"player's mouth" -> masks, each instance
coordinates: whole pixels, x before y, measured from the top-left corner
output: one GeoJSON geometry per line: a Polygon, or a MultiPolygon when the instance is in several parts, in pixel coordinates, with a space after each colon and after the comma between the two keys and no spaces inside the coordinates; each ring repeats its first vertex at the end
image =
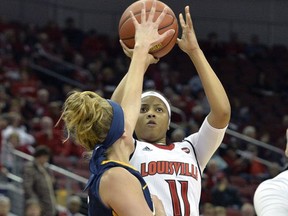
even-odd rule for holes
{"type": "Polygon", "coordinates": [[[152,127],[157,125],[155,121],[151,120],[147,122],[147,125],[152,127]]]}

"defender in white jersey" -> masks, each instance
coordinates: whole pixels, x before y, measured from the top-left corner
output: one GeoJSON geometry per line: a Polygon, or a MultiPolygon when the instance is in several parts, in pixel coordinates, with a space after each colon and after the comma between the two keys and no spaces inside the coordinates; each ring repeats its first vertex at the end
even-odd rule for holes
{"type": "MultiPolygon", "coordinates": [[[[178,46],[189,56],[195,67],[200,78],[211,109],[201,126],[198,132],[187,137],[182,142],[172,143],[166,143],[166,134],[169,127],[171,113],[169,104],[163,96],[156,92],[146,92],[142,94],[142,100],[141,109],[137,124],[135,128],[135,133],[138,139],[135,150],[131,158],[130,163],[138,169],[148,184],[152,194],[156,194],[163,202],[167,215],[172,216],[199,216],[199,204],[201,188],[201,175],[208,162],[221,143],[230,119],[231,111],[230,104],[224,88],[206,59],[198,44],[189,11],[189,7],[185,6],[185,21],[181,13],[179,16],[180,23],[182,28],[182,38],[177,40],[178,46]]],[[[129,51],[124,47],[125,54],[129,51]]]]}
{"type": "MultiPolygon", "coordinates": [[[[271,179],[266,180],[259,185],[255,192],[254,197],[254,204],[255,210],[258,216],[287,216],[288,214],[288,168],[287,168],[275,177],[271,179]]],[[[286,131],[286,139],[287,141],[285,153],[288,158],[288,128],[286,131]]]]}

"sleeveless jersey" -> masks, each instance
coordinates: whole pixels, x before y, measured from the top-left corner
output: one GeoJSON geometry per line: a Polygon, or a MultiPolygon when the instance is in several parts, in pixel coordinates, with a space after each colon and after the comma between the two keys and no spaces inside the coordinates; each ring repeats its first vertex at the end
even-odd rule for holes
{"type": "Polygon", "coordinates": [[[88,212],[89,216],[117,216],[116,212],[113,211],[113,209],[108,208],[103,204],[101,199],[99,195],[99,188],[100,180],[104,172],[114,167],[122,167],[126,169],[140,181],[144,195],[148,205],[152,211],[154,210],[150,192],[145,181],[138,171],[133,167],[127,164],[115,161],[108,160],[101,163],[101,167],[97,175],[94,175],[94,176],[88,184],[87,187],[89,188],[88,195],[88,212]]]}
{"type": "Polygon", "coordinates": [[[201,175],[209,160],[222,142],[226,128],[222,129],[216,129],[210,126],[206,118],[198,132],[187,137],[182,142],[178,142],[167,145],[160,145],[139,141],[137,141],[135,150],[131,158],[130,162],[135,168],[139,170],[144,179],[148,184],[151,194],[155,194],[162,200],[167,216],[199,216],[199,205],[201,193],[201,175]]]}

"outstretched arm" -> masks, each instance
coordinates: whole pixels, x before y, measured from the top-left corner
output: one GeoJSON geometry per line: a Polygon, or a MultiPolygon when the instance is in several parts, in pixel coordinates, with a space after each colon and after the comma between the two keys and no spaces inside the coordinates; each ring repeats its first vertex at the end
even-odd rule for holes
{"type": "Polygon", "coordinates": [[[211,126],[217,128],[222,128],[226,127],[230,120],[231,110],[229,101],[225,91],[220,81],[208,62],[204,54],[199,46],[195,33],[191,17],[189,10],[189,6],[185,6],[185,21],[182,14],[179,15],[179,19],[182,30],[182,37],[177,39],[177,43],[181,50],[185,52],[189,56],[193,63],[201,80],[202,84],[210,106],[210,112],[208,116],[208,121],[211,126]]]}
{"type": "MultiPolygon", "coordinates": [[[[144,75],[149,65],[155,61],[153,56],[149,54],[149,49],[163,40],[169,35],[174,34],[174,30],[169,30],[159,36],[158,27],[162,21],[166,13],[167,9],[164,9],[160,16],[154,22],[154,17],[156,9],[156,1],[154,1],[151,9],[149,15],[146,16],[145,0],[141,12],[141,23],[138,22],[131,11],[131,16],[136,30],[135,37],[135,45],[133,50],[133,54],[131,58],[131,62],[127,73],[114,92],[111,99],[117,101],[123,108],[125,120],[125,130],[126,136],[133,136],[134,129],[138,118],[141,104],[141,94],[142,92],[144,75]]],[[[152,215],[152,213],[146,204],[143,194],[141,186],[138,180],[137,180],[129,174],[123,178],[123,185],[127,184],[131,190],[130,194],[131,202],[127,199],[123,199],[122,193],[127,195],[127,187],[120,187],[112,188],[110,183],[107,184],[107,189],[112,193],[105,193],[103,197],[112,208],[115,209],[118,215],[152,215]],[[132,204],[130,208],[127,206],[127,202],[132,204]],[[114,195],[119,194],[119,199],[114,195]],[[120,191],[114,192],[120,189],[120,191]]],[[[166,215],[164,209],[161,211],[161,206],[158,201],[155,207],[158,208],[157,214],[160,216],[166,215]]],[[[104,178],[102,187],[106,180],[104,178]]],[[[119,175],[117,175],[118,180],[119,182],[119,175]]]]}
{"type": "Polygon", "coordinates": [[[127,74],[124,78],[124,84],[120,83],[122,89],[123,95],[121,99],[121,96],[117,98],[116,94],[114,94],[112,99],[116,98],[121,105],[123,109],[125,117],[126,126],[130,128],[125,128],[126,132],[132,135],[137,121],[141,104],[141,96],[143,84],[144,75],[146,70],[151,62],[153,57],[149,54],[149,50],[155,45],[166,39],[164,38],[174,33],[174,30],[171,29],[160,35],[158,32],[158,27],[167,12],[167,8],[165,8],[158,18],[154,21],[154,17],[156,9],[156,1],[153,1],[153,5],[150,11],[149,15],[146,15],[145,2],[144,0],[143,7],[141,13],[141,22],[139,23],[131,11],[131,17],[133,21],[136,30],[135,37],[135,44],[131,61],[129,69],[127,74]]]}
{"type": "MultiPolygon", "coordinates": [[[[121,99],[122,101],[123,95],[123,91],[125,84],[126,86],[127,75],[127,73],[122,79],[120,83],[118,85],[114,91],[112,96],[111,99],[119,103],[120,103],[121,99]]],[[[123,42],[124,41],[120,40],[120,44],[121,44],[123,50],[127,57],[132,58],[133,54],[133,49],[128,48],[123,42]]],[[[149,53],[149,58],[148,60],[149,64],[145,66],[147,66],[147,68],[145,70],[145,72],[150,64],[155,64],[160,60],[155,58],[150,54],[149,53]]]]}

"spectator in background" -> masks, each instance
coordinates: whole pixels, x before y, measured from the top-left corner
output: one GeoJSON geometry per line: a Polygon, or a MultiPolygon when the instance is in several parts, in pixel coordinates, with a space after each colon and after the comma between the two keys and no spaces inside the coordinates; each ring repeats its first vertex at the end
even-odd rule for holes
{"type": "MultiPolygon", "coordinates": [[[[62,129],[58,127],[54,127],[53,119],[47,116],[43,116],[40,120],[40,130],[36,132],[35,133],[34,135],[37,143],[41,143],[41,145],[44,145],[50,148],[52,155],[62,156],[67,157],[73,162],[77,161],[82,155],[84,151],[83,147],[80,146],[71,141],[70,140],[64,143],[62,141],[63,133],[62,129]]],[[[52,159],[53,162],[53,156],[51,159],[52,159]]]]}
{"type": "Polygon", "coordinates": [[[254,206],[250,203],[246,202],[248,203],[244,203],[241,208],[241,215],[244,216],[256,216],[254,206]]]}
{"type": "Polygon", "coordinates": [[[281,167],[279,164],[280,163],[274,162],[273,162],[269,165],[271,166],[268,166],[267,176],[265,176],[265,180],[268,179],[273,178],[278,175],[281,171],[282,168],[281,167]]]}
{"type": "Polygon", "coordinates": [[[19,144],[19,136],[16,132],[11,134],[10,135],[6,140],[2,140],[1,149],[1,161],[0,161],[3,166],[4,167],[10,172],[16,171],[14,169],[15,160],[14,156],[13,151],[19,144]]]}
{"type": "Polygon", "coordinates": [[[228,145],[226,149],[225,149],[222,157],[229,166],[227,167],[226,172],[231,175],[238,175],[249,172],[249,161],[248,159],[243,157],[237,153],[238,149],[235,145],[231,144],[229,145],[228,145]]]}
{"type": "Polygon", "coordinates": [[[227,215],[226,208],[222,206],[216,206],[215,209],[215,216],[226,216],[227,215]]]}
{"type": "Polygon", "coordinates": [[[212,199],[211,203],[216,206],[231,207],[238,209],[242,206],[242,203],[241,198],[237,189],[231,185],[230,184],[227,177],[224,173],[221,173],[217,174],[217,184],[213,187],[211,191],[212,199]]]}
{"type": "Polygon", "coordinates": [[[92,60],[94,59],[100,54],[102,45],[103,42],[100,39],[98,35],[97,30],[93,29],[89,31],[87,35],[84,39],[81,48],[81,50],[86,60],[92,60]]]}
{"type": "Polygon", "coordinates": [[[24,165],[23,172],[23,182],[24,194],[25,200],[30,199],[35,199],[39,201],[41,205],[43,212],[42,216],[56,216],[56,200],[54,192],[53,184],[54,180],[52,175],[50,174],[48,169],[47,164],[50,158],[50,153],[51,155],[50,149],[46,146],[40,146],[42,145],[36,147],[34,155],[34,161],[28,163],[24,165]]]}
{"type": "Polygon", "coordinates": [[[178,128],[174,130],[171,134],[171,142],[181,142],[186,136],[185,130],[181,128],[178,128]]]}
{"type": "Polygon", "coordinates": [[[32,145],[35,143],[35,139],[31,134],[27,132],[27,128],[26,127],[23,123],[22,117],[20,113],[14,112],[10,112],[8,115],[8,126],[4,129],[2,131],[2,135],[1,133],[2,138],[2,142],[5,142],[9,136],[13,133],[17,132],[19,135],[20,141],[20,145],[28,145],[28,144],[32,145]]]}
{"type": "Polygon", "coordinates": [[[41,206],[38,200],[33,198],[28,200],[27,200],[25,204],[25,216],[41,216],[41,210],[42,212],[41,206]]]}
{"type": "Polygon", "coordinates": [[[242,131],[243,135],[247,136],[254,139],[257,139],[257,131],[255,127],[251,125],[248,125],[244,127],[242,131]]]}
{"type": "Polygon", "coordinates": [[[263,178],[264,177],[267,175],[267,166],[262,163],[258,160],[259,156],[259,151],[257,146],[252,144],[249,144],[247,148],[248,155],[247,156],[248,159],[250,164],[249,167],[249,174],[253,177],[263,178]]]}
{"type": "Polygon", "coordinates": [[[49,115],[49,108],[50,94],[48,90],[43,88],[39,89],[38,88],[37,95],[36,99],[33,104],[33,108],[35,113],[35,116],[41,117],[47,115],[49,115]]]}
{"type": "Polygon", "coordinates": [[[223,171],[227,170],[228,166],[227,162],[221,157],[220,153],[220,149],[216,149],[218,150],[215,152],[210,160],[210,161],[213,160],[215,164],[216,163],[217,165],[219,170],[223,171]]]}
{"type": "Polygon", "coordinates": [[[11,208],[11,203],[10,198],[1,194],[0,195],[0,216],[18,216],[10,212],[11,208]]]}
{"type": "Polygon", "coordinates": [[[202,215],[201,213],[200,216],[215,216],[215,209],[214,205],[209,202],[206,203],[205,202],[201,208],[202,215]]]}
{"type": "Polygon", "coordinates": [[[217,182],[217,176],[218,174],[222,174],[222,170],[219,169],[219,166],[216,160],[212,159],[211,158],[207,165],[205,170],[204,171],[204,172],[206,176],[206,181],[207,181],[205,189],[206,187],[209,190],[213,188],[217,182]]]}
{"type": "Polygon", "coordinates": [[[58,129],[60,128],[55,128],[54,125],[53,121],[50,117],[46,116],[43,116],[40,120],[40,131],[36,132],[34,136],[35,136],[36,142],[46,146],[51,149],[52,155],[59,155],[68,156],[69,152],[70,144],[68,143],[63,143],[62,140],[62,131],[58,129]]]}
{"type": "Polygon", "coordinates": [[[76,195],[71,195],[73,196],[68,197],[67,204],[67,211],[59,214],[61,215],[59,216],[84,216],[84,215],[80,213],[81,205],[82,205],[82,201],[80,197],[76,195]]]}
{"type": "Polygon", "coordinates": [[[61,112],[62,102],[58,101],[52,101],[48,104],[49,112],[47,115],[53,120],[54,125],[56,124],[61,114],[61,112]]]}
{"type": "MultiPolygon", "coordinates": [[[[27,99],[28,100],[35,100],[35,99],[37,95],[37,91],[40,85],[40,81],[34,77],[31,76],[28,71],[23,70],[20,73],[21,78],[11,84],[11,94],[15,97],[23,97],[27,99]]],[[[23,58],[23,61],[27,59],[23,58]]]]}
{"type": "Polygon", "coordinates": [[[13,173],[14,174],[19,174],[18,165],[16,162],[16,158],[13,151],[16,150],[18,150],[31,155],[34,151],[34,147],[33,147],[30,145],[21,145],[20,142],[20,137],[18,133],[16,132],[12,132],[7,139],[8,140],[3,140],[1,147],[1,163],[8,171],[13,173]]]}
{"type": "Polygon", "coordinates": [[[201,188],[200,206],[206,203],[210,203],[212,198],[211,197],[211,190],[208,185],[208,177],[205,172],[204,174],[203,172],[202,176],[201,183],[202,190],[201,188]]]}

